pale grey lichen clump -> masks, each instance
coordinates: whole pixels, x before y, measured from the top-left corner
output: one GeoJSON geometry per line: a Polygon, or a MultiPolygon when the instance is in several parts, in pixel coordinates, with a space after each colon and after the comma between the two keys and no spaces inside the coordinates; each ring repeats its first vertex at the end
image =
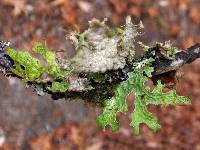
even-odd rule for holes
{"type": "Polygon", "coordinates": [[[74,56],[70,58],[64,58],[63,54],[58,52],[56,56],[57,56],[57,60],[61,68],[68,70],[70,69],[69,75],[64,79],[69,83],[68,91],[76,91],[80,92],[87,91],[94,88],[88,85],[89,82],[87,78],[83,78],[78,75],[85,73],[103,73],[112,70],[123,69],[128,62],[132,62],[134,58],[135,54],[134,43],[135,37],[139,34],[138,29],[142,28],[142,24],[138,25],[134,25],[131,21],[131,17],[126,17],[126,24],[120,28],[116,28],[112,29],[106,25],[106,18],[102,21],[95,19],[89,22],[89,28],[83,32],[76,31],[70,32],[67,36],[67,38],[72,44],[75,48],[75,52],[76,52],[74,56]]]}
{"type": "Polygon", "coordinates": [[[72,61],[76,64],[75,70],[78,72],[94,72],[92,73],[100,72],[104,72],[108,70],[115,70],[124,68],[126,61],[130,61],[133,60],[135,52],[133,42],[138,33],[137,31],[138,27],[132,23],[130,17],[127,17],[126,24],[123,28],[110,29],[105,23],[106,20],[102,21],[95,19],[89,22],[89,28],[81,34],[73,32],[68,35],[68,38],[76,48],[77,53],[75,57],[72,61]]]}
{"type": "Polygon", "coordinates": [[[87,86],[86,88],[87,80],[87,78],[78,78],[74,79],[72,76],[69,80],[69,84],[70,83],[68,91],[77,91],[81,92],[89,90],[87,86]]]}

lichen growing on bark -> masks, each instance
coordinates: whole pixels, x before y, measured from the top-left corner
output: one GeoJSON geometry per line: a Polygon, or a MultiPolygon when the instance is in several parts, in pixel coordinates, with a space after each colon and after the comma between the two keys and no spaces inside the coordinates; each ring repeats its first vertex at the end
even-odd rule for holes
{"type": "Polygon", "coordinates": [[[52,82],[51,91],[54,93],[62,93],[67,91],[69,87],[69,84],[68,84],[64,82],[52,82]]]}
{"type": "Polygon", "coordinates": [[[130,19],[127,21],[123,29],[119,29],[119,28],[115,30],[110,28],[105,24],[106,22],[105,20],[103,21],[102,22],[96,19],[93,19],[93,20],[89,22],[89,27],[87,30],[80,34],[79,33],[75,34],[70,34],[67,36],[69,40],[71,40],[76,49],[77,53],[77,54],[75,58],[79,58],[75,60],[76,62],[76,70],[80,72],[105,72],[109,70],[115,70],[124,68],[126,64],[126,59],[129,58],[129,61],[132,61],[134,57],[135,52],[133,42],[135,38],[138,34],[138,30],[139,26],[134,25],[131,21],[130,19]],[[122,32],[117,32],[120,30],[122,32]]]}
{"type": "Polygon", "coordinates": [[[15,74],[20,77],[25,81],[28,82],[28,81],[35,82],[39,81],[41,76],[44,71],[45,73],[45,68],[43,67],[38,59],[32,57],[30,53],[26,51],[25,52],[19,51],[13,50],[15,49],[8,48],[6,52],[7,56],[8,54],[14,62],[15,63],[15,67],[11,68],[11,71],[15,74]]]}
{"type": "Polygon", "coordinates": [[[152,47],[147,46],[140,42],[138,43],[144,50],[143,55],[135,57],[135,47],[134,43],[136,36],[140,35],[139,31],[143,26],[142,24],[134,25],[131,21],[130,17],[127,17],[126,24],[122,27],[112,29],[106,25],[106,19],[102,21],[95,19],[89,22],[89,28],[81,33],[78,31],[73,31],[67,35],[67,39],[70,40],[74,47],[76,52],[74,56],[69,58],[56,53],[48,48],[46,43],[36,42],[32,50],[28,51],[18,51],[8,47],[6,50],[0,41],[0,69],[5,75],[9,74],[14,75],[20,78],[33,88],[40,96],[46,93],[52,94],[53,98],[71,98],[92,99],[92,102],[103,107],[103,113],[97,119],[100,127],[104,128],[109,124],[114,131],[119,130],[119,125],[115,115],[119,112],[126,113],[127,109],[126,98],[131,92],[135,92],[134,110],[131,116],[132,121],[129,125],[133,127],[135,134],[139,134],[139,124],[144,123],[155,132],[161,127],[157,120],[147,109],[149,104],[160,105],[165,105],[190,104],[189,98],[177,95],[174,89],[166,93],[163,93],[164,84],[157,77],[156,87],[152,90],[144,83],[156,76],[176,69],[186,63],[189,63],[200,57],[199,45],[192,47],[186,52],[180,51],[176,48],[172,47],[169,42],[161,43],[157,43],[152,47]],[[38,59],[42,57],[43,60],[38,59]]]}

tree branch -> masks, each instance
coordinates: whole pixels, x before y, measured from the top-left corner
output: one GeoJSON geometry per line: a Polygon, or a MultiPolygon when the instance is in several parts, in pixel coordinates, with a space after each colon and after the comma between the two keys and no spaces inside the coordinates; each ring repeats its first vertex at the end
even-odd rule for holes
{"type": "Polygon", "coordinates": [[[185,51],[182,51],[175,54],[175,58],[174,60],[164,59],[165,58],[159,59],[154,63],[154,67],[155,71],[154,75],[158,75],[174,70],[176,70],[186,64],[192,63],[194,61],[199,58],[200,58],[200,43],[197,44],[189,48],[185,51]]]}

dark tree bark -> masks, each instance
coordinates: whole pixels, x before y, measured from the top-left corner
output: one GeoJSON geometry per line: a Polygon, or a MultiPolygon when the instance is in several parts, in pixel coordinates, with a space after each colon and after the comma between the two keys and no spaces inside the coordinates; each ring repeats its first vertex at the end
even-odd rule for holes
{"type": "Polygon", "coordinates": [[[155,71],[154,75],[157,75],[165,73],[170,71],[175,70],[186,64],[188,64],[194,61],[198,58],[200,58],[200,43],[197,44],[189,48],[185,51],[183,51],[176,53],[175,58],[174,60],[164,59],[160,59],[158,63],[157,61],[154,67],[155,69],[155,71]]]}

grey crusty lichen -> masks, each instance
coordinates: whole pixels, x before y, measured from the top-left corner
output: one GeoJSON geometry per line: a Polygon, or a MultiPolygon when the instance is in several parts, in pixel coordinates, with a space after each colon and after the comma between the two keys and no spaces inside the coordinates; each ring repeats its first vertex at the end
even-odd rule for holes
{"type": "Polygon", "coordinates": [[[73,32],[66,36],[72,43],[75,47],[77,53],[74,59],[72,59],[76,65],[75,70],[78,72],[94,72],[92,73],[100,72],[102,73],[109,70],[115,70],[124,68],[128,57],[128,61],[133,60],[135,52],[133,43],[134,39],[138,34],[137,30],[139,26],[134,25],[131,21],[130,17],[127,17],[125,25],[123,29],[121,28],[111,29],[105,24],[106,20],[102,21],[95,19],[89,22],[89,27],[87,30],[80,34],[77,32],[73,32]]]}

